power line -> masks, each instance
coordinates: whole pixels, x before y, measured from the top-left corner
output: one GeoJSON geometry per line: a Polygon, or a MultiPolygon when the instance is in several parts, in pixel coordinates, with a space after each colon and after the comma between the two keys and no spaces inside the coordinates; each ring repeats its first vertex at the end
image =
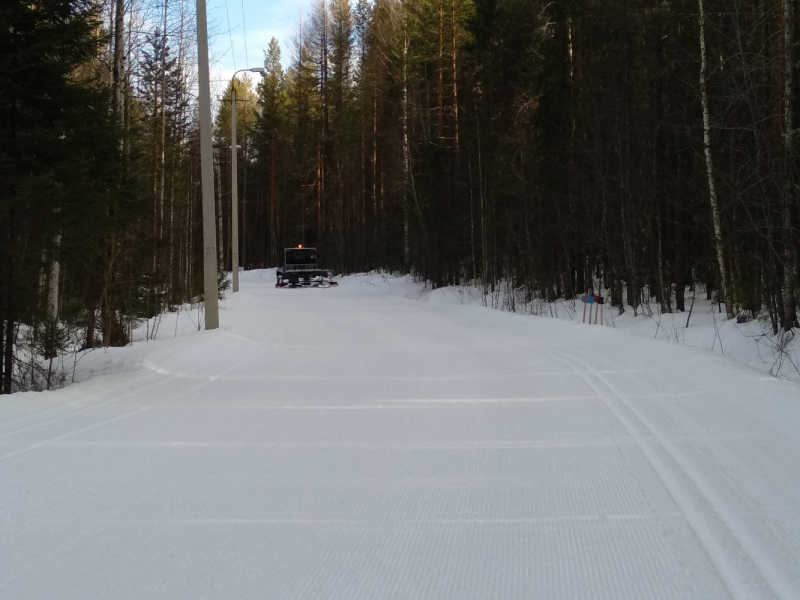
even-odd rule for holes
{"type": "Polygon", "coordinates": [[[229,37],[230,41],[230,48],[232,56],[234,68],[234,71],[236,71],[236,62],[235,57],[234,46],[232,36],[232,31],[230,23],[228,4],[228,0],[225,0],[226,16],[227,20],[229,37]]]}
{"type": "Polygon", "coordinates": [[[246,57],[246,67],[250,67],[249,56],[246,34],[246,23],[244,7],[244,0],[241,0],[242,18],[242,23],[244,40],[246,57]]]}

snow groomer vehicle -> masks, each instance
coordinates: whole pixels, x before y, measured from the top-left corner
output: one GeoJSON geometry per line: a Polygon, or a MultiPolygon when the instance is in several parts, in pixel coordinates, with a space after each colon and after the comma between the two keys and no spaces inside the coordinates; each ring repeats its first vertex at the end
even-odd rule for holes
{"type": "Polygon", "coordinates": [[[337,282],[333,281],[329,270],[318,268],[318,257],[316,248],[304,248],[301,244],[294,248],[285,248],[283,264],[277,268],[277,275],[276,288],[291,287],[325,287],[338,286],[337,282]]]}

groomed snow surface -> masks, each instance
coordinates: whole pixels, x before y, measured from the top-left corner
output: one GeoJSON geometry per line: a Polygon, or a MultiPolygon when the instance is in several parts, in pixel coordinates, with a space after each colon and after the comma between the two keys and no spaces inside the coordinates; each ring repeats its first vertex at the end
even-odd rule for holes
{"type": "Polygon", "coordinates": [[[244,272],[241,292],[222,303],[220,331],[194,332],[190,312],[161,323],[160,340],[88,355],[79,363],[79,382],[58,392],[14,395],[0,401],[0,599],[303,599],[748,600],[800,598],[800,388],[708,351],[639,337],[621,331],[489,310],[478,306],[409,301],[392,280],[377,276],[346,277],[338,289],[274,289],[274,271],[244,272]]]}

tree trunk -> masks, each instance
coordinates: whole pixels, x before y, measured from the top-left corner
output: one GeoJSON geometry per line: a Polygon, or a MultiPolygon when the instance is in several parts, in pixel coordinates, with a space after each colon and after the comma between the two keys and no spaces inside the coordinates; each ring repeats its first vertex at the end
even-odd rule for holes
{"type": "Polygon", "coordinates": [[[96,305],[92,302],[87,308],[87,326],[86,333],[85,348],[94,348],[95,346],[96,314],[96,305]]]}
{"type": "Polygon", "coordinates": [[[54,322],[58,319],[59,312],[60,282],[60,263],[58,259],[58,252],[61,242],[61,235],[55,235],[53,253],[50,263],[50,270],[48,278],[48,292],[47,315],[50,320],[54,322]]]}
{"type": "MultiPolygon", "coordinates": [[[[165,0],[164,5],[162,38],[161,93],[160,101],[161,111],[160,161],[160,176],[158,200],[158,216],[159,228],[157,238],[159,240],[163,239],[165,182],[165,152],[166,130],[166,62],[167,40],[167,22],[168,0],[165,0]]],[[[163,286],[163,278],[160,278],[159,284],[163,286]]],[[[156,310],[161,311],[162,306],[158,306],[156,310]]],[[[163,265],[160,265],[159,271],[163,270],[163,265]]],[[[153,266],[158,266],[155,261],[153,266]]]]}
{"type": "Polygon", "coordinates": [[[124,0],[116,0],[115,7],[114,46],[114,50],[112,74],[112,90],[113,112],[116,119],[118,120],[122,118],[123,110],[123,85],[122,80],[124,76],[124,25],[125,5],[124,0]]]}
{"type": "Polygon", "coordinates": [[[440,140],[443,135],[443,33],[443,8],[443,4],[444,0],[440,0],[439,13],[439,30],[438,53],[438,68],[437,101],[437,136],[440,140]]]}
{"type": "Polygon", "coordinates": [[[456,10],[456,0],[452,0],[452,69],[453,81],[452,85],[453,97],[453,106],[454,134],[453,134],[456,163],[458,163],[459,151],[459,107],[458,103],[457,48],[457,33],[456,10]]]}
{"type": "Polygon", "coordinates": [[[218,157],[214,162],[215,176],[214,181],[215,181],[217,205],[217,238],[218,266],[218,273],[225,270],[224,242],[223,215],[223,201],[221,189],[221,171],[218,157]]]}
{"type": "Polygon", "coordinates": [[[793,15],[792,0],[783,0],[783,44],[784,82],[783,131],[784,153],[784,173],[782,207],[782,215],[784,234],[784,242],[783,261],[784,265],[783,300],[784,307],[783,324],[784,330],[789,331],[798,325],[797,319],[795,290],[797,282],[797,249],[793,226],[793,215],[795,187],[794,183],[793,110],[793,15]]]}
{"type": "Polygon", "coordinates": [[[728,271],[725,262],[724,241],[713,168],[710,119],[706,81],[707,62],[706,57],[705,19],[704,0],[698,0],[699,12],[701,58],[700,83],[701,99],[703,116],[704,150],[707,178],[709,189],[709,199],[712,215],[716,255],[720,277],[720,287],[725,303],[728,320],[734,318],[734,299],[728,271]]]}
{"type": "Polygon", "coordinates": [[[377,137],[378,125],[378,104],[377,81],[377,75],[373,89],[373,116],[372,139],[372,192],[373,214],[373,246],[378,246],[379,234],[379,223],[377,195],[378,180],[377,153],[378,141],[377,137]]]}
{"type": "Polygon", "coordinates": [[[322,240],[324,233],[323,202],[324,202],[324,168],[322,164],[323,158],[322,144],[318,142],[317,149],[317,228],[317,240],[316,245],[321,249],[323,245],[322,240]]]}
{"type": "MultiPolygon", "coordinates": [[[[2,392],[9,395],[12,391],[13,359],[13,352],[16,339],[15,331],[14,298],[13,290],[14,280],[14,273],[13,264],[11,224],[14,220],[12,210],[8,217],[6,240],[7,239],[5,262],[6,270],[6,292],[4,317],[5,321],[5,329],[4,344],[2,349],[3,355],[2,359],[3,367],[2,392]]],[[[0,321],[0,329],[4,323],[0,321]]]]}
{"type": "Polygon", "coordinates": [[[366,265],[365,253],[366,241],[366,197],[367,193],[366,186],[366,162],[365,117],[365,108],[363,99],[361,103],[360,128],[360,143],[361,141],[360,154],[361,188],[361,206],[360,215],[358,253],[358,270],[363,270],[366,265]]]}
{"type": "Polygon", "coordinates": [[[403,167],[403,197],[402,210],[403,214],[404,268],[408,273],[410,267],[410,242],[408,196],[410,185],[410,164],[408,130],[408,56],[409,41],[406,10],[405,4],[403,4],[403,32],[402,77],[402,125],[403,137],[402,141],[403,167]]]}
{"type": "Polygon", "coordinates": [[[274,264],[278,265],[278,238],[280,234],[279,227],[280,212],[278,202],[278,194],[277,151],[276,147],[277,139],[277,128],[273,125],[272,132],[271,154],[270,161],[271,166],[270,187],[270,210],[271,216],[270,220],[272,252],[272,257],[274,264]]]}

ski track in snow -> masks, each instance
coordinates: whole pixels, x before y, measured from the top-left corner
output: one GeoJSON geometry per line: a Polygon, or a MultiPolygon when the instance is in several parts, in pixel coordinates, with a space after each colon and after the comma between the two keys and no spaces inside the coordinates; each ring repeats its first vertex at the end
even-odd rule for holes
{"type": "Polygon", "coordinates": [[[275,290],[273,271],[243,272],[240,293],[222,303],[221,328],[87,355],[80,363],[80,382],[58,392],[16,395],[0,401],[0,598],[281,599],[798,600],[800,592],[800,389],[706,352],[625,335],[617,331],[464,306],[415,301],[420,296],[379,276],[345,277],[338,289],[275,290]]]}

